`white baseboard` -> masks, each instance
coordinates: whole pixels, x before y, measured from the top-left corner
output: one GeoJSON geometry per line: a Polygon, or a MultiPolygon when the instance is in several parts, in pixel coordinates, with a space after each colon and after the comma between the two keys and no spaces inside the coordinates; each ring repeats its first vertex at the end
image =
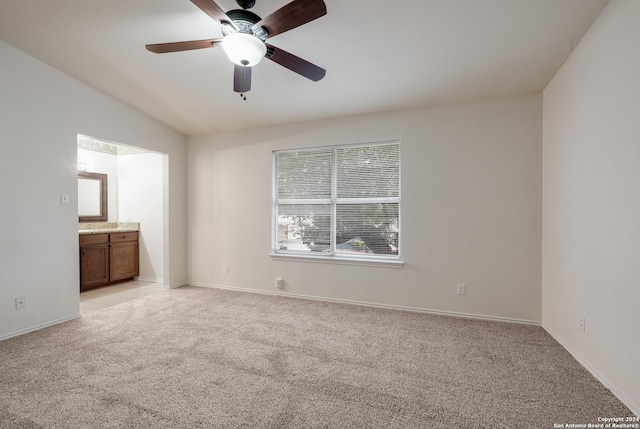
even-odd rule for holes
{"type": "Polygon", "coordinates": [[[632,401],[623,393],[605,376],[599,371],[583,356],[579,353],[567,342],[560,336],[553,331],[546,325],[542,324],[542,327],[559,343],[586,369],[599,381],[608,389],[626,406],[638,417],[640,417],[640,406],[632,401]]]}
{"type": "Polygon", "coordinates": [[[77,314],[77,315],[65,318],[50,322],[34,326],[7,334],[0,336],[0,341],[17,336],[21,335],[38,330],[61,323],[78,318],[81,315],[77,314]]]}
{"type": "Polygon", "coordinates": [[[403,306],[382,304],[351,300],[339,299],[289,293],[245,288],[197,282],[189,282],[188,285],[192,286],[231,290],[243,292],[262,294],[312,300],[349,304],[379,308],[399,310],[428,314],[439,315],[472,319],[524,324],[530,325],[541,326],[540,322],[522,319],[507,318],[501,317],[454,312],[403,306]]]}

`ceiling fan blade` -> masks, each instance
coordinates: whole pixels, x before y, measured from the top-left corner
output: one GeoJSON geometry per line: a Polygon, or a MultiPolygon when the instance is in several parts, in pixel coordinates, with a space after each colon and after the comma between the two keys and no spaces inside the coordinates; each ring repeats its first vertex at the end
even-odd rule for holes
{"type": "Polygon", "coordinates": [[[191,0],[192,3],[199,7],[199,8],[213,19],[221,23],[223,22],[228,23],[238,30],[237,26],[233,22],[221,8],[212,0],[191,0]]]}
{"type": "Polygon", "coordinates": [[[292,54],[279,48],[278,48],[266,43],[268,50],[266,57],[288,69],[309,79],[316,82],[322,79],[325,75],[327,71],[320,67],[292,54]]]}
{"type": "Polygon", "coordinates": [[[203,40],[190,41],[178,42],[164,43],[156,44],[152,44],[146,45],[146,49],[151,52],[158,53],[164,53],[184,51],[207,48],[210,48],[216,46],[216,43],[221,41],[223,39],[207,39],[203,40]]]}
{"type": "Polygon", "coordinates": [[[251,80],[252,68],[238,65],[235,65],[234,72],[234,91],[242,94],[250,91],[251,87],[251,80]]]}
{"type": "Polygon", "coordinates": [[[323,16],[327,13],[326,6],[323,0],[295,0],[264,18],[255,24],[252,28],[254,32],[263,26],[268,32],[268,37],[272,37],[278,34],[285,32],[323,16]]]}

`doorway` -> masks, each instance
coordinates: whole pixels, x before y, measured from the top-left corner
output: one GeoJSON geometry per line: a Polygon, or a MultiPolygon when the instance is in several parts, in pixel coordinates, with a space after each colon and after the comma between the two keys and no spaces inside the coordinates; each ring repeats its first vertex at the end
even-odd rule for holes
{"type": "MultiPolygon", "coordinates": [[[[139,222],[139,259],[140,275],[128,284],[106,286],[104,291],[92,295],[109,295],[110,291],[117,296],[111,299],[115,303],[125,296],[134,297],[138,294],[156,288],[167,287],[169,280],[167,261],[168,239],[167,215],[168,211],[167,197],[168,193],[168,155],[143,148],[106,141],[83,135],[77,135],[78,170],[96,173],[106,174],[108,179],[108,222],[139,222]],[[121,293],[128,287],[132,293],[121,293]]],[[[81,301],[90,298],[82,296],[81,301]]]]}

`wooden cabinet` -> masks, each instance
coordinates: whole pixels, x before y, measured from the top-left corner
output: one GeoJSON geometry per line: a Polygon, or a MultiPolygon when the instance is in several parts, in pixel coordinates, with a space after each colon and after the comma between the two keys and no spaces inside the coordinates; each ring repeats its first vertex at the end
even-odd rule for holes
{"type": "Polygon", "coordinates": [[[105,285],[109,283],[109,234],[99,234],[95,235],[80,235],[80,280],[81,290],[86,290],[105,285]]]}
{"type": "Polygon", "coordinates": [[[123,232],[120,233],[80,235],[79,241],[80,245],[80,287],[82,291],[124,280],[131,279],[139,274],[139,249],[138,232],[123,232]]]}
{"type": "Polygon", "coordinates": [[[128,232],[124,233],[110,234],[110,281],[113,282],[132,278],[139,275],[139,263],[138,232],[128,232]]]}

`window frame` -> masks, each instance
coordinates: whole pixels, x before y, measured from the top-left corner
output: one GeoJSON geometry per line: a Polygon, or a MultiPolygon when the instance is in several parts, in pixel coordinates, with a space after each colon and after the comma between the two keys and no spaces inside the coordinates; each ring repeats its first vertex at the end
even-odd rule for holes
{"type": "Polygon", "coordinates": [[[343,144],[276,150],[272,150],[272,239],[270,256],[276,259],[313,262],[364,265],[377,266],[388,266],[398,268],[403,267],[402,254],[402,229],[401,178],[402,174],[401,161],[401,140],[394,140],[348,144],[343,144]],[[383,204],[390,203],[398,205],[398,253],[393,255],[373,254],[364,255],[358,254],[351,255],[343,253],[336,253],[337,209],[338,205],[353,204],[383,204]],[[391,146],[396,145],[398,149],[398,197],[344,198],[337,198],[338,177],[338,149],[349,148],[384,146],[391,146]],[[325,149],[331,150],[332,157],[331,170],[331,198],[302,199],[290,198],[278,199],[278,187],[277,158],[278,154],[297,152],[317,151],[325,149]],[[308,204],[329,205],[330,215],[330,252],[315,252],[278,249],[278,206],[284,204],[308,204]]]}

